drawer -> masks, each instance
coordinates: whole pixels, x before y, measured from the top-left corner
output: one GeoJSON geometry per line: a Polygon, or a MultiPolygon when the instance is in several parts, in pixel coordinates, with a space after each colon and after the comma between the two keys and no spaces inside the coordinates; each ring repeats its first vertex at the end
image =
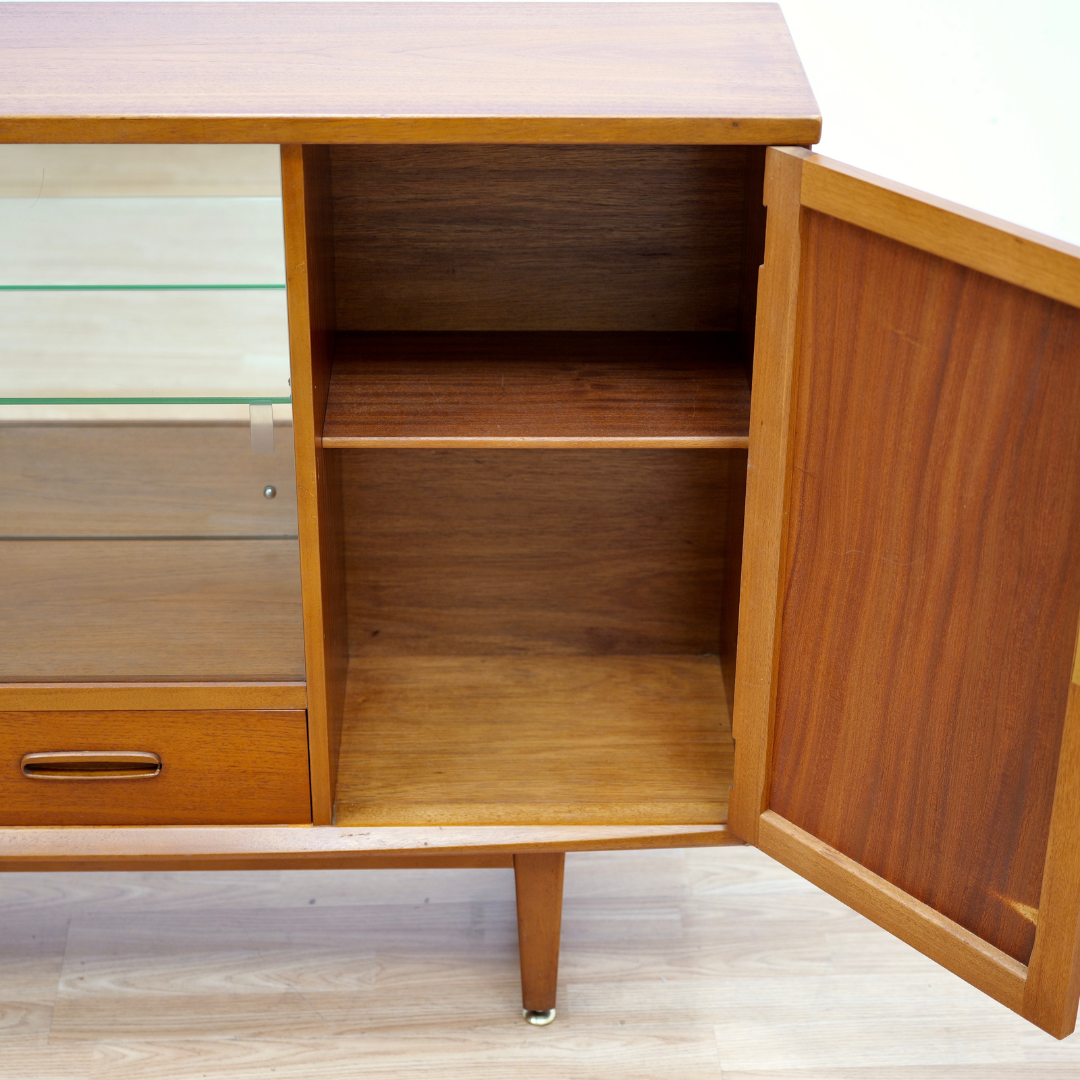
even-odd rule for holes
{"type": "Polygon", "coordinates": [[[0,825],[167,825],[298,824],[311,822],[306,713],[302,710],[280,711],[169,711],[0,712],[0,825]]]}

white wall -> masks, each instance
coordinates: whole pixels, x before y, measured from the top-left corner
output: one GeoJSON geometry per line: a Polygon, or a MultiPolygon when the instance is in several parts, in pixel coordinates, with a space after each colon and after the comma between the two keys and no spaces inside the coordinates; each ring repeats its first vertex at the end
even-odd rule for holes
{"type": "Polygon", "coordinates": [[[852,164],[1080,245],[1080,142],[1076,131],[1080,109],[1080,0],[1029,0],[1025,3],[984,0],[783,0],[782,6],[825,118],[819,151],[852,164]]]}

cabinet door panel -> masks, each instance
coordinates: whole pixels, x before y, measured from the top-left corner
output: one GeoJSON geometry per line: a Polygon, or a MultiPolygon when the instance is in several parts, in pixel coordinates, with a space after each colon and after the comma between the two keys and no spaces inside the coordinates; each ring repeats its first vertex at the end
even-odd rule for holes
{"type": "Polygon", "coordinates": [[[1080,595],[1080,311],[811,210],[806,219],[785,586],[777,679],[771,809],[1026,964],[1032,948],[1080,595]]]}
{"type": "MultiPolygon", "coordinates": [[[[1076,1013],[1075,977],[1052,1004],[1034,1005],[1037,938],[1065,919],[1065,943],[1076,941],[1074,901],[1062,895],[1047,908],[1046,869],[1055,859],[1077,860],[1076,848],[1051,841],[1052,819],[1071,777],[1058,764],[1068,723],[1080,600],[1080,322],[1080,259],[1052,243],[1041,261],[1035,238],[803,153],[771,152],[767,189],[770,234],[761,310],[749,471],[748,530],[773,530],[772,547],[749,543],[735,725],[737,747],[756,760],[737,762],[732,827],[1056,1035],[1070,1031],[1076,1013]]],[[[1052,961],[1067,968],[1072,953],[1052,961]]]]}

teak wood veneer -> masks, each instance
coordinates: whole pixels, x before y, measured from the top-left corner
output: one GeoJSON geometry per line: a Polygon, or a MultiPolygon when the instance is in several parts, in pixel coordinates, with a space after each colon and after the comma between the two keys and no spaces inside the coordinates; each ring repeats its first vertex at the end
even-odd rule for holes
{"type": "MultiPolygon", "coordinates": [[[[262,650],[265,679],[237,681],[215,667],[213,633],[231,633],[228,612],[200,631],[200,597],[176,608],[187,663],[166,679],[146,660],[106,683],[41,681],[43,637],[64,613],[24,598],[29,627],[0,692],[6,765],[0,859],[2,869],[511,866],[517,875],[524,1008],[535,1023],[554,1016],[564,853],[609,848],[753,843],[1055,1036],[1073,1031],[1080,993],[1080,351],[1080,250],[813,155],[821,120],[778,9],[773,4],[0,5],[0,139],[12,142],[280,142],[287,268],[304,658],[262,650]],[[161,759],[161,775],[51,778],[20,765],[31,751],[73,751],[57,768],[104,770],[118,751],[161,759]]],[[[34,521],[39,491],[25,490],[17,512],[34,521]]],[[[51,558],[49,546],[28,542],[24,558],[51,558]]],[[[88,580],[114,572],[104,551],[88,580]]]]}

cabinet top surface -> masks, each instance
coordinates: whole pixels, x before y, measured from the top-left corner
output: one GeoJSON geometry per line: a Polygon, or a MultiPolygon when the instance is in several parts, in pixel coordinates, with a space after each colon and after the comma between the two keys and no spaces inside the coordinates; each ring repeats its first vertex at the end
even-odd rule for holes
{"type": "Polygon", "coordinates": [[[0,142],[424,142],[813,143],[820,135],[818,110],[778,4],[673,3],[0,3],[0,142]]]}

